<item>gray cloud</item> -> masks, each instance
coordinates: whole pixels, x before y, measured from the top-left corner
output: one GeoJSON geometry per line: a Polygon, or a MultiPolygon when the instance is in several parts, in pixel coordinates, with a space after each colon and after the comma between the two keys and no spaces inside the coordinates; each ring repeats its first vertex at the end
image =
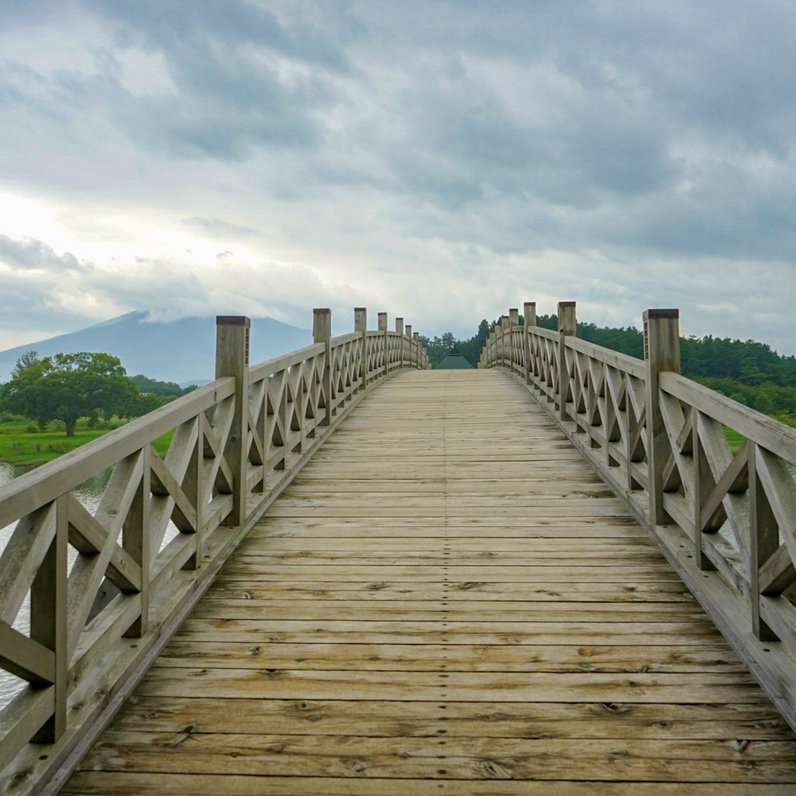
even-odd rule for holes
{"type": "Polygon", "coordinates": [[[53,270],[57,272],[84,270],[86,266],[80,264],[75,256],[68,252],[60,256],[48,245],[39,240],[33,239],[15,240],[5,235],[0,234],[0,261],[13,269],[26,269],[53,270]]]}
{"type": "MultiPolygon", "coordinates": [[[[558,274],[548,264],[568,262],[564,293],[577,284],[596,320],[626,317],[625,300],[649,304],[693,302],[694,312],[725,326],[725,307],[755,289],[775,305],[785,293],[774,281],[793,283],[796,216],[796,9],[791,3],[691,2],[599,3],[570,0],[482,2],[316,2],[293,0],[112,3],[84,0],[73,4],[11,3],[5,12],[0,65],[0,169],[10,189],[66,205],[75,230],[106,242],[115,232],[92,214],[98,204],[118,208],[117,218],[146,212],[180,235],[195,234],[218,255],[233,238],[235,255],[220,258],[229,267],[301,268],[319,301],[361,278],[363,292],[385,302],[415,295],[403,277],[424,278],[453,297],[451,309],[426,306],[429,332],[469,313],[497,315],[511,290],[538,289],[553,295],[558,274]],[[698,277],[700,269],[717,276],[721,289],[698,277]],[[370,285],[364,265],[374,266],[381,278],[370,285]],[[497,275],[509,283],[503,291],[491,284],[497,275]],[[47,45],[55,34],[67,54],[47,45]]],[[[66,268],[63,256],[15,241],[13,268],[66,268]]],[[[161,257],[170,264],[170,290],[194,264],[170,261],[142,239],[130,260],[144,270],[161,257]]],[[[115,284],[120,305],[146,309],[148,282],[130,277],[115,284]]],[[[218,286],[209,278],[191,285],[192,307],[209,302],[218,286]]],[[[763,302],[732,322],[765,330],[763,302]]],[[[776,332],[795,351],[796,333],[791,320],[776,332]]],[[[279,297],[281,308],[303,299],[298,292],[279,297]]]]}

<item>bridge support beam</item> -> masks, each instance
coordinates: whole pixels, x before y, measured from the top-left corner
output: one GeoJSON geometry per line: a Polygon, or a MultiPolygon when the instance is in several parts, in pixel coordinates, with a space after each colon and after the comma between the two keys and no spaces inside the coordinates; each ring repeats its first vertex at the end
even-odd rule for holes
{"type": "Polygon", "coordinates": [[[234,377],[236,381],[234,417],[227,444],[229,454],[228,459],[233,481],[233,509],[224,521],[225,525],[237,526],[242,524],[245,516],[246,470],[247,452],[245,448],[248,429],[248,380],[250,320],[247,316],[217,316],[216,364],[215,378],[234,377]]]}

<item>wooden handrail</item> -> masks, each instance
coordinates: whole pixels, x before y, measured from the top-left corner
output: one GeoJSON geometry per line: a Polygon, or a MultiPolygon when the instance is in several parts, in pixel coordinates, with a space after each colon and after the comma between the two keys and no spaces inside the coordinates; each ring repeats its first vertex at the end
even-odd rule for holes
{"type": "MultiPolygon", "coordinates": [[[[39,789],[49,778],[69,771],[135,685],[234,548],[367,390],[409,363],[398,332],[368,332],[363,328],[248,366],[248,319],[235,316],[218,318],[217,373],[223,377],[0,488],[0,528],[17,522],[9,541],[0,554],[0,667],[29,684],[0,710],[0,782],[3,792],[22,793],[39,789]],[[113,472],[95,513],[84,509],[70,491],[110,467],[113,472]],[[169,431],[173,436],[166,456],[161,458],[151,444],[169,431]],[[14,628],[31,593],[29,630],[14,628]],[[71,547],[75,561],[68,570],[67,547],[71,547]],[[99,600],[101,589],[111,595],[99,600]]],[[[428,368],[427,352],[416,342],[411,367],[428,368]]],[[[330,329],[330,313],[324,310],[323,329],[330,329]]]]}
{"type": "MultiPolygon", "coordinates": [[[[677,310],[648,310],[645,314],[645,360],[636,359],[579,339],[571,332],[565,335],[527,323],[522,326],[497,323],[482,350],[479,367],[505,367],[518,377],[662,549],[664,555],[747,665],[789,724],[796,730],[796,607],[782,593],[796,581],[796,430],[680,375],[677,310]],[[744,436],[743,447],[734,452],[726,441],[725,426],[744,436]]],[[[526,317],[535,322],[535,304],[526,301],[526,317]]]]}

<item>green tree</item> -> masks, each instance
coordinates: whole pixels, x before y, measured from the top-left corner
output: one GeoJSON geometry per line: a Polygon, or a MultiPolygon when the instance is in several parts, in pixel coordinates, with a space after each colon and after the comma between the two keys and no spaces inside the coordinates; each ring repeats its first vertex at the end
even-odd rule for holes
{"type": "Polygon", "coordinates": [[[57,354],[52,357],[38,358],[34,352],[28,352],[19,359],[10,380],[3,390],[2,401],[4,409],[33,419],[43,424],[51,420],[61,420],[65,425],[67,436],[73,436],[78,418],[100,414],[108,418],[114,414],[127,415],[135,404],[137,391],[118,358],[105,353],[82,352],[71,354],[57,354]]]}

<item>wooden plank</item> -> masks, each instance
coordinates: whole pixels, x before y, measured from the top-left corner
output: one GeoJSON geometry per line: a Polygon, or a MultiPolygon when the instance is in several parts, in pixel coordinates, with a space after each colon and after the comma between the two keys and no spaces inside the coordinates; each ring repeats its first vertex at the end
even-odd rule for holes
{"type": "Polygon", "coordinates": [[[251,774],[273,776],[342,776],[448,779],[573,779],[615,781],[636,781],[643,778],[674,782],[690,781],[759,782],[767,780],[796,785],[796,744],[792,741],[760,741],[748,744],[740,754],[743,744],[732,745],[721,741],[571,740],[564,746],[556,739],[535,739],[531,746],[524,739],[462,738],[451,744],[447,739],[326,736],[321,747],[316,738],[303,736],[209,734],[190,732],[180,734],[124,731],[110,731],[92,750],[80,769],[102,768],[107,771],[125,771],[139,767],[148,772],[173,772],[251,774]]]}
{"type": "Polygon", "coordinates": [[[327,735],[352,735],[372,737],[472,737],[588,739],[613,738],[664,739],[747,739],[780,740],[788,737],[788,727],[765,703],[713,704],[558,702],[502,702],[496,710],[479,702],[434,702],[404,701],[237,699],[234,712],[225,698],[173,697],[167,700],[137,694],[128,702],[115,724],[116,729],[178,733],[189,725],[211,733],[327,735]]]}
{"type": "MultiPolygon", "coordinates": [[[[428,779],[399,779],[359,778],[357,771],[352,769],[349,776],[331,777],[262,776],[155,773],[99,772],[78,772],[63,793],[105,796],[110,793],[141,794],[173,794],[177,796],[217,796],[220,792],[231,796],[260,796],[264,794],[291,794],[295,796],[398,796],[428,792],[432,784],[428,779]]],[[[489,777],[486,781],[437,779],[433,783],[433,792],[441,794],[461,794],[466,786],[466,792],[473,795],[506,796],[643,796],[680,796],[683,786],[679,783],[630,783],[563,780],[559,782],[522,780],[516,781],[499,780],[489,777]]],[[[757,796],[783,796],[782,785],[756,785],[723,783],[719,785],[701,784],[698,791],[701,796],[746,796],[751,793],[757,796]]]]}

